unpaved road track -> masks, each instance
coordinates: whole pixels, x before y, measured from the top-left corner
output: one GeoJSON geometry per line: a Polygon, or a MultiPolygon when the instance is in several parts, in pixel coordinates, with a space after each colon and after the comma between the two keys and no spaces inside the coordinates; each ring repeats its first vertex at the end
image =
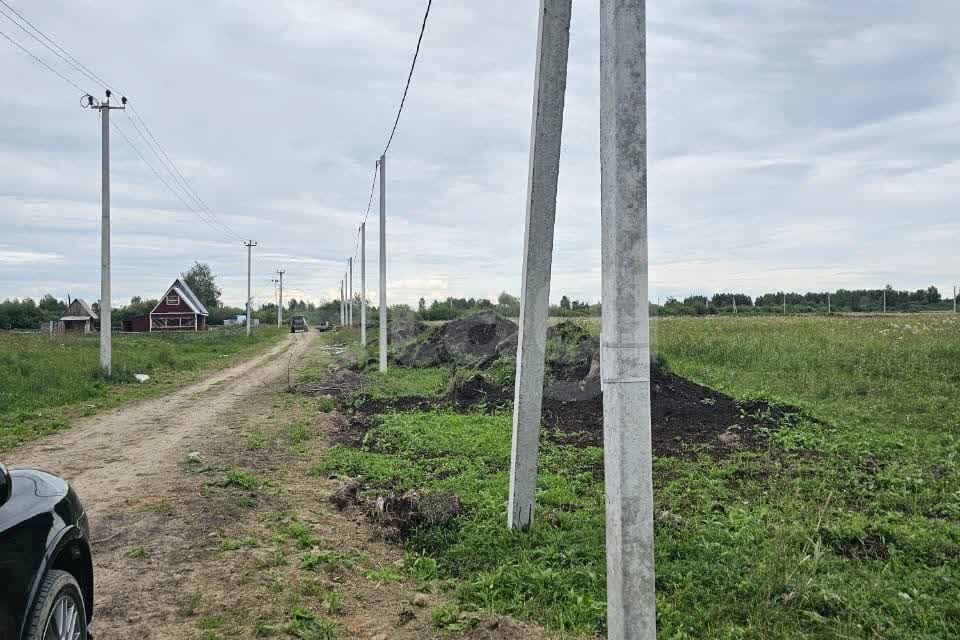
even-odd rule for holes
{"type": "Polygon", "coordinates": [[[494,618],[461,635],[437,630],[431,622],[431,608],[449,602],[445,595],[419,592],[414,578],[400,575],[398,581],[370,577],[369,570],[398,572],[404,564],[404,548],[383,542],[368,526],[363,513],[338,512],[327,500],[345,482],[312,473],[342,418],[318,408],[314,399],[286,393],[287,375],[318,356],[317,333],[295,334],[270,350],[173,393],[74,422],[71,428],[4,454],[16,466],[36,466],[64,476],[76,487],[91,517],[96,587],[94,626],[97,640],[254,640],[266,634],[285,637],[295,611],[305,609],[336,622],[341,640],[540,640],[551,637],[532,627],[494,618]],[[331,552],[357,559],[357,565],[335,565],[321,571],[302,566],[302,559],[313,552],[331,552]],[[240,489],[222,484],[227,469],[241,469],[259,478],[256,490],[240,489]],[[311,533],[312,552],[301,547],[284,532],[294,522],[311,533]],[[331,613],[323,598],[330,593],[339,594],[339,610],[331,613]],[[185,462],[191,451],[199,452],[199,462],[185,462]]]}
{"type": "Polygon", "coordinates": [[[5,454],[5,461],[14,467],[35,467],[60,475],[68,480],[80,495],[95,529],[97,516],[135,495],[141,486],[174,470],[187,453],[182,448],[186,440],[212,427],[219,416],[247,397],[258,387],[285,379],[289,362],[300,356],[315,337],[315,333],[292,334],[280,344],[263,353],[173,393],[78,420],[69,429],[18,448],[5,454]]]}

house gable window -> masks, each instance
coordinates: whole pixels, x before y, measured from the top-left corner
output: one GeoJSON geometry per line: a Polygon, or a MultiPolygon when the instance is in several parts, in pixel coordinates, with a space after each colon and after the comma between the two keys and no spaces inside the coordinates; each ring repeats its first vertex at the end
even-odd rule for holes
{"type": "Polygon", "coordinates": [[[166,305],[171,306],[179,306],[180,302],[180,297],[176,294],[171,293],[167,295],[166,300],[166,305]]]}

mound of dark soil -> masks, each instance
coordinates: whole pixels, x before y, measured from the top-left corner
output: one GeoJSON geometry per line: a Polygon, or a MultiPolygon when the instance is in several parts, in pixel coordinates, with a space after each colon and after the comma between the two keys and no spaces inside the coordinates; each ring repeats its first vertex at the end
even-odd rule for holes
{"type": "Polygon", "coordinates": [[[517,325],[492,313],[485,313],[465,318],[451,321],[401,348],[394,357],[397,362],[405,366],[416,367],[435,366],[439,364],[452,364],[473,365],[499,355],[498,346],[517,332],[517,325]]]}
{"type": "Polygon", "coordinates": [[[388,344],[396,344],[403,343],[413,339],[428,331],[429,327],[425,323],[414,320],[398,320],[388,324],[388,344]]]}

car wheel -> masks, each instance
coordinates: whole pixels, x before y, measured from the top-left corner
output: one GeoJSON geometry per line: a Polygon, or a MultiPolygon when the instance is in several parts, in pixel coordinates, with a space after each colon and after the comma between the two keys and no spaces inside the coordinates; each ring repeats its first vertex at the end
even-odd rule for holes
{"type": "Polygon", "coordinates": [[[88,637],[83,599],[80,587],[72,575],[64,571],[52,570],[43,579],[29,623],[25,640],[87,640],[88,637]]]}

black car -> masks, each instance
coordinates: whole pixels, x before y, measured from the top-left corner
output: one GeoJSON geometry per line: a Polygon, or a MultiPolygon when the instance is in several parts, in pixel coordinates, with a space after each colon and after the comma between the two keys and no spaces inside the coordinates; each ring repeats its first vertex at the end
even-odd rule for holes
{"type": "Polygon", "coordinates": [[[299,331],[308,331],[308,326],[306,320],[304,316],[295,316],[291,319],[290,330],[291,333],[295,333],[299,331]]]}
{"type": "Polygon", "coordinates": [[[93,615],[93,571],[88,521],[78,496],[65,480],[38,470],[8,470],[0,463],[0,640],[88,640],[88,627],[93,615]]]}

